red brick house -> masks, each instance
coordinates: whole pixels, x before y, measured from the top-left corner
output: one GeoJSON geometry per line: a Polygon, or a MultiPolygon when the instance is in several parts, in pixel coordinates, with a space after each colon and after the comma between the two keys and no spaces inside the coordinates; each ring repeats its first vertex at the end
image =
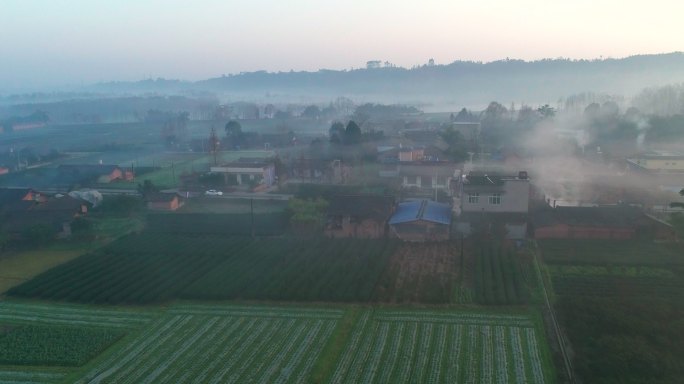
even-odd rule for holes
{"type": "Polygon", "coordinates": [[[183,203],[178,195],[174,193],[156,193],[147,196],[147,208],[152,210],[169,211],[174,211],[181,207],[183,203]]]}

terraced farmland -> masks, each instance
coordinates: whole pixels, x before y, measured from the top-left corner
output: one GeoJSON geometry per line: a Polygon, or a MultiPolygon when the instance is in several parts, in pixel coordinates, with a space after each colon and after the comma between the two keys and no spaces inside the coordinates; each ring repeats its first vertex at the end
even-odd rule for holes
{"type": "Polygon", "coordinates": [[[347,346],[330,378],[330,384],[355,383],[443,383],[544,383],[553,381],[548,368],[550,363],[542,351],[543,340],[539,335],[533,323],[527,316],[420,311],[379,310],[374,312],[369,310],[362,315],[350,337],[347,346]]]}
{"type": "Polygon", "coordinates": [[[220,306],[188,306],[173,308],[162,318],[157,321],[133,342],[87,370],[77,383],[241,383],[251,382],[272,383],[299,383],[304,382],[344,311],[331,309],[295,309],[264,307],[220,306]]]}

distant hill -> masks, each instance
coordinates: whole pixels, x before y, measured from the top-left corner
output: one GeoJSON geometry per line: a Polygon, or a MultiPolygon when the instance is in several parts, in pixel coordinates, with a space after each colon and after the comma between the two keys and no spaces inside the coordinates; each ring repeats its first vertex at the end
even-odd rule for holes
{"type": "Polygon", "coordinates": [[[293,97],[326,100],[340,96],[384,102],[396,102],[451,103],[467,105],[484,104],[492,100],[539,102],[555,102],[558,98],[582,92],[618,94],[631,96],[645,87],[684,82],[684,52],[633,56],[620,59],[587,60],[547,59],[537,61],[505,60],[484,63],[465,61],[459,61],[445,65],[422,66],[409,69],[396,67],[350,70],[320,70],[316,72],[252,72],[226,76],[195,82],[159,79],[134,82],[105,83],[94,86],[96,91],[117,92],[208,92],[237,97],[284,99],[293,97]]]}

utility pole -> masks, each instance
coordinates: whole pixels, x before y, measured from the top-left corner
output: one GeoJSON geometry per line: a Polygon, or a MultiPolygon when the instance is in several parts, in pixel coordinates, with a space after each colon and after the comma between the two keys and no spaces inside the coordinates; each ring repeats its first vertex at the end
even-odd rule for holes
{"type": "Polygon", "coordinates": [[[215,127],[212,126],[211,131],[210,137],[209,141],[210,149],[213,154],[214,161],[214,165],[217,166],[217,153],[219,149],[220,143],[220,142],[216,133],[215,127]]]}
{"type": "Polygon", "coordinates": [[[172,180],[173,184],[175,185],[176,180],[175,177],[175,170],[174,163],[172,160],[171,164],[172,180]]]}
{"type": "Polygon", "coordinates": [[[254,199],[252,198],[250,198],[250,202],[251,220],[251,237],[253,238],[255,237],[254,218],[254,214],[253,203],[254,199]]]}

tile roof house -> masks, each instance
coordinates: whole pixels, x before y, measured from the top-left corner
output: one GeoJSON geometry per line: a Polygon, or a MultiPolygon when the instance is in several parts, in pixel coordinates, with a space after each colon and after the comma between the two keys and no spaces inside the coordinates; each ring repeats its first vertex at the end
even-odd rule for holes
{"type": "Polygon", "coordinates": [[[87,214],[89,205],[87,202],[67,195],[56,195],[58,196],[45,200],[21,200],[5,206],[1,214],[2,219],[1,228],[9,233],[20,234],[32,227],[38,225],[47,225],[53,228],[58,236],[65,237],[71,235],[71,223],[77,218],[87,214]]]}
{"type": "Polygon", "coordinates": [[[272,186],[275,182],[275,164],[271,159],[257,158],[240,158],[238,161],[226,163],[222,165],[209,167],[211,172],[223,175],[226,184],[238,185],[249,184],[253,184],[257,186],[263,186],[267,187],[272,186]]]}
{"type": "Polygon", "coordinates": [[[401,182],[402,187],[408,189],[414,189],[431,195],[436,190],[441,190],[448,194],[453,194],[452,181],[459,178],[460,172],[455,163],[443,162],[430,162],[424,163],[416,163],[389,165],[385,165],[380,169],[379,174],[382,177],[398,178],[401,182]]]}
{"type": "Polygon", "coordinates": [[[83,183],[97,182],[98,183],[109,183],[118,180],[132,180],[133,176],[132,172],[122,170],[118,165],[89,164],[64,164],[57,168],[60,173],[60,177],[70,179],[74,182],[83,183]]]}
{"type": "Polygon", "coordinates": [[[183,205],[183,202],[179,196],[175,193],[164,193],[160,192],[158,193],[151,193],[146,195],[145,197],[148,209],[154,210],[167,211],[175,211],[183,205]]]}
{"type": "Polygon", "coordinates": [[[0,188],[0,213],[6,205],[12,205],[21,201],[45,201],[45,196],[39,192],[32,189],[26,188],[0,188]]]}
{"type": "Polygon", "coordinates": [[[352,195],[339,195],[331,198],[327,211],[327,218],[324,232],[327,236],[339,238],[349,237],[360,238],[379,238],[387,236],[387,223],[394,209],[394,198],[390,196],[352,195]]]}
{"type": "Polygon", "coordinates": [[[403,240],[410,241],[441,241],[448,240],[450,231],[452,214],[451,207],[449,204],[438,203],[430,200],[422,199],[418,199],[399,203],[396,209],[389,221],[392,235],[403,240]]]}

